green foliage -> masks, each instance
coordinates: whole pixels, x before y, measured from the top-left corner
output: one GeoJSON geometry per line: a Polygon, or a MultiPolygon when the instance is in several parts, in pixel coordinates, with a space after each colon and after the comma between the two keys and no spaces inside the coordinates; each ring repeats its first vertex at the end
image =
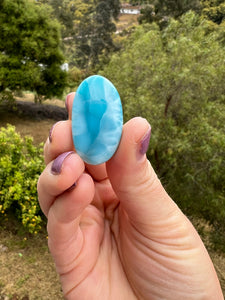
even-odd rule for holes
{"type": "Polygon", "coordinates": [[[147,118],[152,126],[152,137],[148,155],[158,174],[170,194],[186,213],[204,217],[213,222],[224,224],[225,210],[225,116],[225,84],[225,72],[224,47],[220,42],[220,30],[212,29],[210,24],[193,13],[186,13],[179,21],[171,20],[168,27],[161,31],[155,23],[139,27],[128,42],[125,51],[113,56],[109,65],[105,69],[103,74],[111,80],[119,90],[123,103],[125,120],[138,115],[147,118]]]}
{"type": "Polygon", "coordinates": [[[53,8],[53,14],[55,18],[59,21],[61,26],[62,38],[65,38],[71,36],[71,33],[72,35],[74,31],[73,24],[73,17],[74,19],[73,13],[73,9],[71,9],[71,1],[69,0],[48,0],[48,4],[53,8]]]}
{"type": "Polygon", "coordinates": [[[113,34],[116,30],[116,26],[114,22],[118,18],[120,11],[120,0],[61,0],[39,0],[38,3],[41,6],[48,4],[52,9],[51,16],[59,21],[61,27],[63,51],[71,68],[76,67],[85,72],[87,77],[91,73],[96,72],[96,68],[99,68],[99,65],[108,62],[108,58],[111,52],[118,49],[117,48],[113,41],[113,34]]]}
{"type": "Polygon", "coordinates": [[[140,24],[145,23],[149,23],[156,22],[158,19],[158,17],[155,12],[155,6],[153,5],[146,5],[145,7],[141,9],[141,14],[138,18],[139,25],[140,24]]]}
{"type": "MultiPolygon", "coordinates": [[[[149,4],[153,1],[151,0],[138,0],[140,1],[134,0],[130,0],[129,3],[134,6],[137,5],[149,4]]],[[[128,2],[126,1],[121,1],[124,2],[128,2]]]]}
{"type": "Polygon", "coordinates": [[[201,1],[202,7],[202,15],[208,19],[218,24],[220,24],[224,21],[225,17],[225,4],[224,0],[203,0],[201,1]]]}
{"type": "Polygon", "coordinates": [[[162,15],[163,16],[168,16],[172,17],[177,18],[188,11],[191,10],[197,11],[199,9],[200,5],[199,0],[157,0],[155,5],[156,9],[156,13],[158,14],[158,13],[162,15]]]}
{"type": "Polygon", "coordinates": [[[119,14],[120,4],[120,0],[105,0],[91,1],[71,0],[69,3],[69,8],[73,15],[73,28],[72,39],[65,40],[73,50],[72,56],[71,54],[72,65],[85,70],[88,72],[98,64],[102,55],[107,56],[111,51],[115,49],[112,38],[112,34],[117,30],[113,20],[116,20],[119,14]]]}
{"type": "Polygon", "coordinates": [[[60,47],[60,27],[56,20],[51,17],[51,11],[49,6],[36,4],[32,1],[20,0],[2,0],[0,3],[0,38],[1,42],[0,47],[0,92],[4,92],[7,89],[13,92],[17,90],[31,90],[37,94],[36,100],[46,97],[50,97],[54,95],[60,95],[63,91],[66,81],[66,74],[62,71],[60,67],[64,60],[60,47]]]}
{"type": "Polygon", "coordinates": [[[104,53],[107,55],[110,51],[114,49],[114,46],[111,34],[116,31],[116,25],[112,22],[113,16],[116,20],[118,13],[114,7],[114,1],[99,0],[96,6],[95,13],[93,17],[94,25],[94,32],[93,29],[90,36],[91,44],[91,56],[92,64],[96,65],[99,61],[99,56],[104,53]]]}
{"type": "Polygon", "coordinates": [[[37,180],[44,167],[41,147],[35,147],[32,142],[32,138],[30,137],[21,138],[19,134],[15,132],[15,128],[9,124],[6,128],[2,127],[0,131],[0,146],[1,144],[0,153],[0,215],[5,215],[8,211],[13,211],[21,221],[24,227],[28,229],[32,233],[36,233],[40,230],[42,221],[42,216],[37,198],[37,180]]]}
{"type": "Polygon", "coordinates": [[[76,67],[74,67],[70,69],[68,73],[68,85],[71,89],[72,90],[76,90],[76,89],[79,85],[81,82],[81,81],[85,79],[87,74],[83,71],[80,69],[76,67]]]}
{"type": "Polygon", "coordinates": [[[146,23],[156,22],[160,24],[161,28],[166,27],[168,24],[169,18],[178,18],[182,15],[191,10],[196,12],[200,11],[200,4],[199,0],[154,0],[143,8],[142,8],[141,12],[141,16],[138,18],[139,24],[146,23]]]}

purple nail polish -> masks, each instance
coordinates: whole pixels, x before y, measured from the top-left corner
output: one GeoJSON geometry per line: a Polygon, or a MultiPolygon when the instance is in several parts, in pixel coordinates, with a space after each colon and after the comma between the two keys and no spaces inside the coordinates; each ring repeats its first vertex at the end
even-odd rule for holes
{"type": "Polygon", "coordinates": [[[139,149],[139,151],[141,155],[147,154],[146,153],[148,149],[149,144],[151,135],[151,126],[141,141],[140,151],[139,149]]]}
{"type": "Polygon", "coordinates": [[[72,191],[77,185],[76,181],[71,187],[66,190],[68,192],[72,191]]]}
{"type": "Polygon", "coordinates": [[[57,124],[60,122],[56,122],[52,127],[49,132],[49,140],[51,144],[52,140],[52,134],[54,129],[56,125],[57,124]]]}
{"type": "Polygon", "coordinates": [[[68,156],[73,153],[75,152],[72,151],[67,152],[63,153],[56,158],[53,163],[51,169],[52,174],[57,175],[61,173],[61,171],[63,163],[67,156],[68,156]]]}

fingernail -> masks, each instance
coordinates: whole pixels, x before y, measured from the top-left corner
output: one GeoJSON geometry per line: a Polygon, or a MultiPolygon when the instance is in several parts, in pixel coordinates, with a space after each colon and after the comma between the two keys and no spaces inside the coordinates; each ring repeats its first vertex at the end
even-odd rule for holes
{"type": "Polygon", "coordinates": [[[66,96],[65,105],[67,111],[68,113],[68,100],[69,96],[73,93],[72,92],[70,93],[66,96]]]}
{"type": "Polygon", "coordinates": [[[49,132],[49,138],[50,144],[52,141],[52,134],[54,129],[56,125],[56,124],[60,123],[58,122],[56,123],[52,126],[52,127],[49,132]]]}
{"type": "Polygon", "coordinates": [[[147,154],[146,153],[148,149],[151,135],[151,127],[150,127],[144,136],[140,143],[140,147],[139,152],[141,155],[147,154]]]}
{"type": "Polygon", "coordinates": [[[61,172],[63,163],[66,158],[67,157],[71,154],[75,152],[72,151],[67,152],[63,153],[56,158],[53,163],[51,169],[52,174],[55,175],[59,175],[61,172]]]}
{"type": "Polygon", "coordinates": [[[71,187],[66,190],[68,192],[72,191],[77,185],[76,181],[71,187]]]}

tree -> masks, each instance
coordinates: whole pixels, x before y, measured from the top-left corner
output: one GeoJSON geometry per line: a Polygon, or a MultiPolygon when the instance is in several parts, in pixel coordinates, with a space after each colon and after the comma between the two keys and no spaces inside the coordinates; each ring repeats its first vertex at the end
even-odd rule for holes
{"type": "Polygon", "coordinates": [[[39,3],[46,1],[53,9],[53,14],[61,24],[62,35],[63,39],[63,50],[70,62],[70,67],[73,67],[83,69],[86,74],[89,74],[89,69],[93,69],[103,57],[107,58],[109,53],[116,49],[116,48],[113,42],[112,35],[116,30],[116,26],[114,22],[117,19],[120,12],[120,0],[71,0],[39,0],[39,3]]]}
{"type": "Polygon", "coordinates": [[[199,0],[158,0],[156,3],[156,12],[161,14],[163,16],[168,16],[172,17],[177,18],[183,14],[190,10],[194,10],[195,11],[199,9],[199,4],[200,6],[199,0]]]}
{"type": "Polygon", "coordinates": [[[146,23],[150,23],[159,21],[159,17],[157,14],[156,16],[155,7],[154,5],[148,5],[146,6],[145,7],[141,9],[141,14],[138,18],[138,20],[139,24],[146,23]]]}
{"type": "Polygon", "coordinates": [[[223,0],[203,0],[201,1],[202,7],[202,12],[203,16],[212,21],[218,24],[221,24],[225,18],[225,1],[223,0]]]}
{"type": "Polygon", "coordinates": [[[225,143],[225,88],[224,84],[225,75],[224,47],[219,41],[219,30],[212,31],[209,22],[190,12],[182,16],[180,20],[170,20],[168,27],[161,31],[156,24],[141,26],[136,31],[128,42],[125,51],[113,56],[109,64],[102,73],[112,81],[118,89],[123,103],[125,120],[138,115],[147,118],[152,126],[152,135],[150,148],[148,154],[151,161],[170,194],[187,214],[203,216],[212,222],[218,222],[222,226],[225,215],[225,175],[224,171],[225,143]]]}
{"type": "Polygon", "coordinates": [[[53,15],[59,22],[61,26],[62,37],[63,39],[71,36],[74,32],[73,22],[74,20],[73,10],[71,5],[71,1],[69,0],[48,0],[48,4],[53,8],[53,15]]]}
{"type": "Polygon", "coordinates": [[[93,23],[94,27],[92,33],[90,37],[91,47],[91,61],[94,66],[99,62],[99,56],[103,54],[107,55],[111,50],[115,49],[112,38],[112,33],[116,31],[116,27],[112,20],[113,18],[117,19],[119,11],[117,11],[118,5],[117,6],[118,1],[100,0],[102,1],[98,1],[93,18],[93,23]]]}
{"type": "Polygon", "coordinates": [[[200,3],[199,0],[153,0],[150,5],[148,5],[141,10],[141,15],[138,22],[142,23],[146,22],[147,23],[151,23],[152,21],[156,21],[160,23],[163,28],[165,24],[167,25],[168,21],[167,23],[168,18],[178,18],[183,14],[190,10],[197,11],[199,11],[200,7],[200,3]]]}
{"type": "Polygon", "coordinates": [[[107,56],[109,52],[115,49],[112,38],[112,33],[116,31],[116,27],[113,21],[117,19],[120,9],[120,0],[109,0],[85,1],[75,0],[77,1],[72,1],[74,10],[75,42],[75,54],[76,56],[75,61],[77,66],[84,69],[88,70],[89,67],[93,67],[99,63],[99,58],[103,55],[107,56]]]}
{"type": "Polygon", "coordinates": [[[75,0],[70,3],[73,10],[74,16],[74,33],[73,37],[74,41],[73,47],[74,46],[72,57],[72,64],[79,68],[84,69],[89,64],[90,58],[91,49],[90,42],[90,35],[93,29],[93,24],[94,2],[92,1],[87,1],[75,0]]]}
{"type": "Polygon", "coordinates": [[[0,48],[0,93],[9,90],[13,92],[17,90],[30,90],[36,93],[36,100],[39,101],[46,97],[50,97],[54,95],[61,95],[66,83],[66,76],[65,72],[61,70],[61,66],[64,61],[64,58],[60,49],[60,27],[56,20],[51,18],[51,12],[49,7],[45,5],[38,5],[32,1],[20,0],[3,0],[0,4],[0,37],[1,41],[0,48]]]}
{"type": "Polygon", "coordinates": [[[130,0],[129,3],[134,6],[136,5],[151,4],[152,1],[150,0],[140,0],[138,1],[134,0],[130,0]]]}

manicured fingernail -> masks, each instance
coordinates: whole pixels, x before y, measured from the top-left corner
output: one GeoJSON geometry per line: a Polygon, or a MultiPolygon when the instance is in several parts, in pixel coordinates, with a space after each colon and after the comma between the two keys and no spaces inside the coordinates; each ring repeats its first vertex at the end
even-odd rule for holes
{"type": "Polygon", "coordinates": [[[72,151],[67,152],[63,153],[56,158],[53,163],[51,169],[52,174],[57,175],[59,175],[61,172],[63,163],[66,158],[67,157],[71,154],[75,152],[72,151]]]}
{"type": "Polygon", "coordinates": [[[52,134],[54,129],[56,125],[56,124],[60,123],[58,122],[56,123],[52,126],[52,127],[49,132],[49,138],[50,144],[52,141],[52,134]]]}
{"type": "Polygon", "coordinates": [[[67,192],[69,192],[73,190],[77,185],[76,181],[71,187],[67,189],[67,192]]]}
{"type": "Polygon", "coordinates": [[[72,93],[73,92],[69,93],[66,97],[65,104],[65,106],[68,113],[68,107],[69,109],[68,105],[68,101],[69,97],[72,93]]]}
{"type": "Polygon", "coordinates": [[[139,152],[141,155],[147,154],[146,153],[148,149],[151,135],[151,127],[150,127],[144,136],[140,143],[140,147],[139,152]]]}

